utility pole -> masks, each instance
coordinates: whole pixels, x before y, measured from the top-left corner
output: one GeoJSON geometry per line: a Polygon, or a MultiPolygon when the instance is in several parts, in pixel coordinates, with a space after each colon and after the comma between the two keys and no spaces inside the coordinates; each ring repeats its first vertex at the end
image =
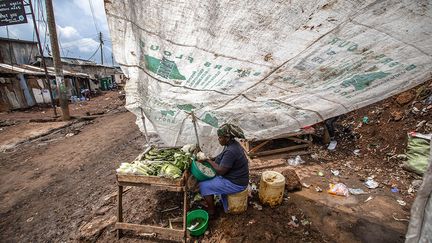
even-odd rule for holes
{"type": "Polygon", "coordinates": [[[54,113],[54,116],[57,117],[57,113],[52,92],[51,82],[50,81],[48,73],[44,56],[43,52],[43,48],[41,44],[39,33],[37,26],[33,8],[31,0],[29,0],[29,4],[31,11],[31,15],[33,20],[33,24],[35,29],[35,33],[37,38],[39,49],[39,53],[41,57],[41,62],[43,66],[45,74],[46,81],[45,84],[48,88],[51,101],[51,105],[54,113]]]}
{"type": "Polygon", "coordinates": [[[54,13],[53,9],[52,0],[45,0],[47,15],[48,26],[52,52],[53,56],[53,60],[55,71],[57,88],[59,96],[60,105],[62,112],[62,120],[70,120],[70,116],[69,112],[67,94],[67,88],[64,79],[61,59],[60,57],[59,46],[57,38],[56,26],[54,17],[54,13]]]}
{"type": "Polygon", "coordinates": [[[99,35],[100,44],[101,58],[101,62],[102,66],[104,64],[103,55],[103,45],[104,43],[102,37],[102,32],[100,32],[99,35]]]}

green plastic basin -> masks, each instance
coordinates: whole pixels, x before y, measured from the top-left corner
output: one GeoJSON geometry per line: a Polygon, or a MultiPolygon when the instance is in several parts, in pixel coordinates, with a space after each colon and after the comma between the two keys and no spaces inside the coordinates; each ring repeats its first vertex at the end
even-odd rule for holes
{"type": "Polygon", "coordinates": [[[205,210],[199,209],[188,212],[187,214],[186,221],[186,225],[188,229],[192,223],[196,222],[200,222],[200,224],[195,228],[191,230],[188,230],[192,236],[199,236],[205,233],[206,230],[208,226],[208,222],[209,218],[208,214],[205,210]]]}
{"type": "MultiPolygon", "coordinates": [[[[202,181],[210,179],[214,177],[210,177],[201,172],[198,168],[196,164],[201,162],[198,162],[194,159],[192,162],[191,169],[191,173],[193,174],[197,181],[202,181]]],[[[209,168],[213,170],[214,172],[214,170],[208,162],[205,162],[202,164],[209,168]]]]}

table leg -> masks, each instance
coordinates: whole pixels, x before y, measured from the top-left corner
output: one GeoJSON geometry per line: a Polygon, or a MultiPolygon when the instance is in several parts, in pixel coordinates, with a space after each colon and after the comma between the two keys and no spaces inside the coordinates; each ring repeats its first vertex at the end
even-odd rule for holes
{"type": "Polygon", "coordinates": [[[186,185],[184,188],[184,200],[183,205],[184,203],[183,212],[183,224],[184,238],[183,242],[187,243],[187,226],[186,217],[188,209],[188,203],[187,197],[188,191],[186,185]]]}
{"type": "MultiPolygon", "coordinates": [[[[117,222],[123,222],[122,207],[122,202],[123,186],[118,185],[118,193],[117,197],[118,201],[117,216],[117,222]]],[[[120,239],[122,235],[122,231],[121,229],[117,229],[117,238],[120,239]]]]}

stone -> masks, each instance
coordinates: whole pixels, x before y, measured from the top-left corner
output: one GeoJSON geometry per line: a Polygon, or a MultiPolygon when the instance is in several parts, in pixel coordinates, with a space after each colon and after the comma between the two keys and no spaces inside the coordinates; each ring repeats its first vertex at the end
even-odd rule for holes
{"type": "Polygon", "coordinates": [[[295,171],[292,169],[285,169],[285,170],[280,173],[285,177],[285,185],[286,183],[285,189],[288,191],[295,191],[303,189],[299,178],[295,171]]]}
{"type": "Polygon", "coordinates": [[[397,96],[396,101],[398,104],[402,106],[407,104],[412,101],[415,97],[415,94],[413,92],[409,91],[405,92],[404,92],[397,96]]]}
{"type": "Polygon", "coordinates": [[[399,111],[395,111],[391,113],[392,118],[393,116],[394,121],[398,121],[402,119],[403,117],[403,113],[399,111]]]}

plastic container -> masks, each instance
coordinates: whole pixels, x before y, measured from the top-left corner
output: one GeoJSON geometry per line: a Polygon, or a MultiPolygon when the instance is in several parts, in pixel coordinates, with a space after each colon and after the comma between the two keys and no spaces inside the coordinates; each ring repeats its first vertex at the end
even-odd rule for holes
{"type": "Polygon", "coordinates": [[[266,171],[262,173],[259,188],[259,196],[260,200],[263,205],[268,205],[272,207],[279,205],[282,201],[285,187],[285,177],[281,174],[277,172],[273,171],[266,171]]]}
{"type": "MultiPolygon", "coordinates": [[[[192,162],[191,167],[191,172],[194,176],[197,181],[202,181],[210,179],[214,177],[210,177],[201,172],[198,168],[196,164],[200,162],[196,162],[195,158],[192,162]]],[[[208,162],[206,162],[202,164],[206,165],[205,166],[211,169],[215,172],[214,170],[208,162]]],[[[216,173],[215,174],[216,176],[216,173]]]]}
{"type": "Polygon", "coordinates": [[[186,223],[188,230],[192,236],[199,236],[205,233],[206,230],[208,226],[208,222],[209,218],[208,214],[205,210],[199,209],[195,210],[194,210],[187,213],[186,219],[186,223]],[[203,223],[198,226],[198,227],[191,230],[189,228],[193,222],[194,220],[199,219],[199,218],[203,220],[203,223]]]}
{"type": "Polygon", "coordinates": [[[244,189],[246,190],[233,194],[229,194],[227,197],[228,205],[228,213],[233,214],[239,214],[244,212],[247,210],[248,202],[248,189],[244,189]]]}

